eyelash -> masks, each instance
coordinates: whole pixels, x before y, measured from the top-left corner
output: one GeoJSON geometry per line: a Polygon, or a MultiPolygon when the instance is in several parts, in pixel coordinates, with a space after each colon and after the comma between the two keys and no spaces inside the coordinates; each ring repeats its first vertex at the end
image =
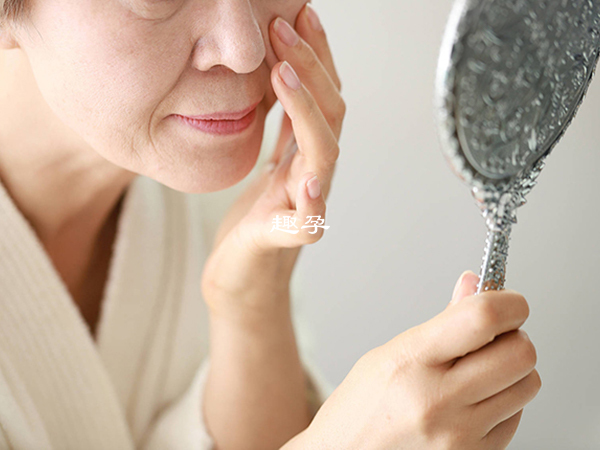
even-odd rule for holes
{"type": "Polygon", "coordinates": [[[183,0],[128,0],[129,5],[132,12],[141,18],[147,20],[164,20],[174,9],[183,0]]]}

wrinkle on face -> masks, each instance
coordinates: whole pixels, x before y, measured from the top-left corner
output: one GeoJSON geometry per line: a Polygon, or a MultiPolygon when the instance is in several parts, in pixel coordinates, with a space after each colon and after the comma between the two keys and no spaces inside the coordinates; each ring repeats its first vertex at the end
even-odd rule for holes
{"type": "MultiPolygon", "coordinates": [[[[141,0],[40,0],[34,7],[33,27],[44,43],[34,38],[23,43],[44,98],[62,121],[83,137],[90,146],[106,159],[131,171],[144,174],[169,184],[170,179],[185,180],[203,178],[203,186],[223,185],[228,175],[233,183],[240,179],[258,153],[266,115],[276,101],[270,80],[270,72],[278,60],[270,43],[268,29],[270,21],[279,15],[293,24],[305,0],[174,0],[155,2],[161,8],[154,10],[141,0]],[[219,138],[190,130],[171,120],[174,114],[195,115],[243,108],[262,98],[255,130],[243,139],[219,138]]],[[[179,189],[186,190],[186,185],[179,185],[179,189]]]]}

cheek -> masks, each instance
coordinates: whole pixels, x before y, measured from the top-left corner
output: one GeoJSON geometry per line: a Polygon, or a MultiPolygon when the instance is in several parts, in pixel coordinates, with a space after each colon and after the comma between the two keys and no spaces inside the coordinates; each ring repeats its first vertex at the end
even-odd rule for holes
{"type": "MultiPolygon", "coordinates": [[[[295,26],[296,19],[300,11],[306,2],[305,0],[289,0],[283,1],[263,0],[259,0],[260,13],[258,18],[263,35],[266,49],[265,63],[269,70],[269,76],[270,78],[270,72],[274,66],[279,60],[276,55],[271,44],[269,34],[269,27],[271,22],[277,17],[281,17],[293,26],[295,26]]],[[[275,103],[277,99],[273,89],[269,78],[267,92],[267,100],[269,104],[269,108],[275,103]]]]}
{"type": "MultiPolygon", "coordinates": [[[[89,145],[106,159],[127,169],[153,177],[175,189],[191,192],[207,192],[227,188],[240,180],[252,169],[259,152],[265,115],[275,101],[268,70],[263,65],[253,80],[267,91],[267,99],[254,131],[242,145],[234,141],[217,145],[206,139],[188,141],[178,133],[161,130],[161,114],[172,111],[194,91],[191,77],[188,91],[184,90],[186,76],[196,72],[186,70],[194,42],[180,27],[155,26],[146,21],[136,19],[121,8],[117,10],[107,7],[92,11],[88,1],[75,2],[68,8],[49,1],[39,3],[34,21],[37,30],[31,33],[32,45],[24,47],[43,96],[56,115],[86,140],[89,145]],[[138,149],[143,156],[143,166],[139,158],[138,149]]],[[[305,0],[256,0],[256,18],[262,30],[267,50],[265,65],[270,69],[278,61],[270,43],[268,29],[271,20],[280,15],[293,25],[305,0]]],[[[210,89],[211,99],[217,95],[210,89]]]]}
{"type": "Polygon", "coordinates": [[[260,21],[265,43],[267,49],[266,62],[270,69],[279,61],[274,51],[269,38],[269,24],[277,17],[281,17],[293,26],[295,26],[296,19],[300,11],[306,2],[306,0],[290,0],[284,1],[260,0],[260,21]]]}
{"type": "Polygon", "coordinates": [[[75,7],[67,12],[65,8],[48,11],[38,10],[38,17],[52,17],[52,21],[36,21],[36,28],[44,41],[32,43],[31,51],[27,51],[33,71],[43,96],[55,113],[100,152],[104,148],[118,148],[127,141],[131,142],[131,132],[149,127],[154,110],[175,84],[187,60],[189,44],[182,34],[163,29],[152,29],[146,22],[130,20],[121,10],[117,13],[108,8],[93,12],[75,7]]]}

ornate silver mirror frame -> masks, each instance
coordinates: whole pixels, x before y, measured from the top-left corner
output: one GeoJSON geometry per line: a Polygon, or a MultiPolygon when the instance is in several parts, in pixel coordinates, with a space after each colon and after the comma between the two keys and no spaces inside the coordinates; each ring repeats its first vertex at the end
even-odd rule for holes
{"type": "Polygon", "coordinates": [[[485,290],[504,288],[506,262],[512,224],[516,223],[516,209],[526,203],[525,196],[533,188],[549,154],[569,125],[584,97],[595,70],[599,55],[600,29],[600,0],[458,0],[453,7],[442,44],[436,82],[436,103],[443,153],[452,170],[469,186],[486,222],[488,232],[477,294],[485,290]]]}

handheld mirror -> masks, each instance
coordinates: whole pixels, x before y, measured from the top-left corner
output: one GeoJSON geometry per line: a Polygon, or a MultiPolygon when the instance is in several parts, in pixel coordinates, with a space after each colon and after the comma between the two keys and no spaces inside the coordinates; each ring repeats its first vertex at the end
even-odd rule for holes
{"type": "Polygon", "coordinates": [[[477,294],[485,290],[504,288],[506,261],[512,224],[516,223],[516,209],[527,202],[524,197],[533,188],[549,154],[570,123],[583,99],[593,75],[598,60],[600,36],[600,0],[459,0],[454,5],[442,44],[436,83],[436,103],[443,153],[452,170],[469,186],[486,222],[488,232],[477,294]]]}

